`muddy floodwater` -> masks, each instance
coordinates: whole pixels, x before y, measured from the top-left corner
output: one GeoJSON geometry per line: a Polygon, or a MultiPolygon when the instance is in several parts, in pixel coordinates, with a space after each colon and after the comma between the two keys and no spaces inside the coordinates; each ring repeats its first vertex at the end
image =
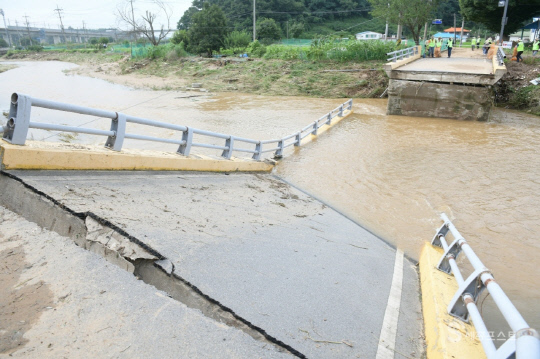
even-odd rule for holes
{"type": "MultiPolygon", "coordinates": [[[[446,212],[531,325],[540,329],[540,241],[536,230],[540,227],[540,117],[494,108],[491,122],[467,122],[454,120],[385,116],[386,101],[354,99],[354,114],[306,146],[289,152],[276,168],[275,174],[329,204],[387,241],[401,248],[413,259],[418,259],[423,243],[430,240],[441,223],[438,215],[446,212]]],[[[340,104],[346,99],[320,99],[296,97],[269,97],[244,94],[210,94],[198,92],[135,90],[96,79],[67,75],[62,72],[76,65],[57,62],[24,62],[16,69],[0,74],[0,107],[4,111],[8,110],[10,93],[16,91],[37,97],[123,112],[139,116],[257,139],[270,139],[293,133],[340,104]]],[[[35,109],[36,121],[43,121],[108,129],[110,122],[85,116],[72,116],[47,110],[35,109]]],[[[32,131],[32,139],[81,143],[104,144],[104,138],[85,136],[70,138],[48,131],[32,131]]],[[[176,151],[175,146],[146,142],[126,141],[127,147],[176,151]]],[[[172,131],[134,127],[140,133],[170,137],[177,136],[172,131]]],[[[488,323],[500,323],[488,297],[483,306],[484,313],[489,312],[488,323]]]]}

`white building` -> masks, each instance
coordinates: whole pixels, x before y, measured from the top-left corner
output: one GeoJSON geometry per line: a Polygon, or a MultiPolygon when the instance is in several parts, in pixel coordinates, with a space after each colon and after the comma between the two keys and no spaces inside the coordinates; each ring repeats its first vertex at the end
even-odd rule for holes
{"type": "Polygon", "coordinates": [[[362,32],[358,33],[355,35],[357,40],[375,40],[384,38],[384,34],[370,31],[364,31],[366,32],[362,32]]]}

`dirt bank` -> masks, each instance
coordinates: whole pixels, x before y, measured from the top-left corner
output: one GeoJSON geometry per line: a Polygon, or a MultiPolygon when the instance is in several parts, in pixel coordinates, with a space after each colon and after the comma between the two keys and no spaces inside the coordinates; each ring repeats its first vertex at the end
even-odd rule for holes
{"type": "MultiPolygon", "coordinates": [[[[41,53],[19,53],[3,58],[7,60],[17,60],[64,61],[76,63],[81,66],[69,71],[70,74],[94,77],[136,88],[159,90],[175,90],[188,88],[193,83],[201,83],[206,90],[217,92],[237,92],[267,95],[308,96],[326,98],[378,98],[388,86],[388,79],[382,68],[385,63],[377,61],[358,63],[349,63],[248,59],[231,58],[211,59],[192,57],[169,59],[154,59],[130,60],[127,56],[120,54],[92,53],[43,52],[41,53]]],[[[529,81],[540,76],[540,59],[526,58],[524,63],[507,62],[508,72],[494,88],[496,106],[520,110],[540,116],[540,86],[533,86],[529,81]]],[[[483,57],[480,51],[473,52],[466,49],[456,49],[454,56],[483,57]]]]}

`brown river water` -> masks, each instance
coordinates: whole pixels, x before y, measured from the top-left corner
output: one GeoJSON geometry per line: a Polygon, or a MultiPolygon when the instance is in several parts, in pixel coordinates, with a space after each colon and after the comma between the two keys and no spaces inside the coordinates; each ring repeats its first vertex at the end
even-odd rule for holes
{"type": "MultiPolygon", "coordinates": [[[[540,225],[540,117],[494,108],[491,122],[469,122],[454,120],[390,116],[385,116],[386,100],[355,99],[353,108],[355,113],[305,147],[290,150],[276,168],[275,174],[331,205],[387,241],[401,248],[413,259],[418,259],[423,243],[430,240],[441,223],[440,212],[446,212],[533,328],[540,328],[540,244],[536,230],[540,225]]],[[[0,74],[0,109],[8,110],[10,94],[15,91],[42,98],[123,112],[138,116],[256,139],[278,138],[297,131],[346,100],[260,96],[245,94],[209,94],[192,92],[137,90],[96,79],[67,75],[62,72],[76,65],[57,62],[23,62],[15,69],[0,74]]],[[[74,116],[35,108],[32,121],[42,121],[107,129],[111,122],[86,116],[74,116]]],[[[32,131],[30,138],[50,141],[67,140],[76,143],[104,144],[104,138],[85,136],[67,139],[47,131],[32,131]]],[[[133,141],[126,141],[126,147],[176,151],[175,145],[133,141]]],[[[133,132],[155,136],[174,137],[173,131],[133,126],[133,132]]],[[[488,296],[483,311],[489,313],[488,323],[497,326],[501,323],[488,296]]],[[[210,153],[195,148],[192,153],[210,153]]]]}

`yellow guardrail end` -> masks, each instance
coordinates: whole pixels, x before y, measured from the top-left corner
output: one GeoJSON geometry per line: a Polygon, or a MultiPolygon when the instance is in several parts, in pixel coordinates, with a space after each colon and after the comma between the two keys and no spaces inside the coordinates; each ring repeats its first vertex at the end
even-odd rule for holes
{"type": "Polygon", "coordinates": [[[422,297],[422,306],[423,312],[427,359],[451,359],[458,358],[462,359],[471,358],[477,359],[486,358],[485,354],[473,325],[451,316],[447,313],[447,307],[458,288],[457,282],[452,276],[440,271],[436,267],[443,254],[442,249],[433,246],[427,242],[422,249],[419,263],[422,297]]]}
{"type": "Polygon", "coordinates": [[[273,169],[274,163],[270,161],[258,161],[234,158],[229,160],[205,156],[193,156],[185,157],[178,154],[155,151],[124,150],[120,153],[108,149],[95,146],[27,141],[25,146],[13,145],[1,140],[0,151],[2,169],[9,170],[20,169],[43,170],[170,170],[191,171],[226,172],[268,172],[273,169]]]}

